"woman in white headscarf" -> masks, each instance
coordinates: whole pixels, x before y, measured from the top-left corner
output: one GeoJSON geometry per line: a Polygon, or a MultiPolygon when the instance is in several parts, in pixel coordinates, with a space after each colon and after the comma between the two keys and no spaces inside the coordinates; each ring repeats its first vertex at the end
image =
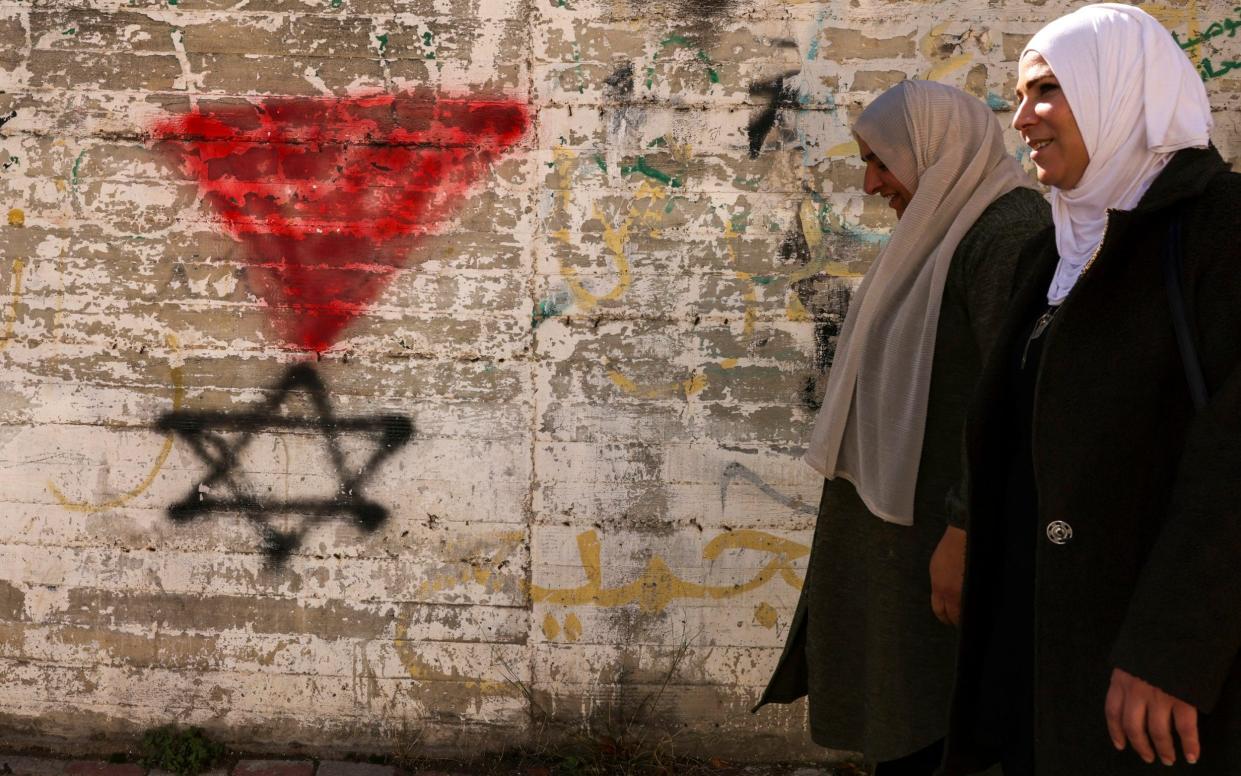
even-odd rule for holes
{"type": "Polygon", "coordinates": [[[859,751],[878,765],[877,774],[929,776],[940,763],[955,653],[955,598],[944,591],[959,589],[964,541],[960,514],[951,514],[945,499],[960,475],[960,435],[967,402],[1014,282],[1014,268],[1021,243],[1050,222],[1046,203],[1004,146],[1002,127],[986,104],[954,88],[924,81],[905,81],[882,94],[860,116],[853,128],[866,169],[865,192],[885,198],[900,220],[855,294],[837,344],[827,387],[806,458],[826,479],[804,587],[784,653],[761,703],[791,701],[808,693],[811,735],[822,746],[859,751]],[[936,583],[928,578],[928,563],[939,544],[936,583]]]}
{"type": "Polygon", "coordinates": [[[1101,4],[1083,8],[1048,25],[1031,40],[1020,58],[1014,126],[1031,149],[1040,180],[1050,186],[1054,230],[1036,239],[1021,257],[1030,279],[1016,294],[970,411],[966,434],[969,538],[958,682],[946,755],[946,774],[968,774],[999,759],[1007,776],[1103,776],[1148,773],[1147,763],[1161,761],[1165,772],[1241,775],[1241,583],[1241,244],[1233,234],[1241,224],[1241,182],[1210,144],[1211,114],[1201,78],[1170,35],[1154,18],[1132,6],[1101,4]]]}

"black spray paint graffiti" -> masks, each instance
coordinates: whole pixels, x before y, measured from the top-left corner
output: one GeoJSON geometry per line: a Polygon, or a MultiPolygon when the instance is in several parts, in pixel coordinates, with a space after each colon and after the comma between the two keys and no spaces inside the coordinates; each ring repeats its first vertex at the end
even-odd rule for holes
{"type": "Polygon", "coordinates": [[[798,497],[787,496],[770,486],[757,474],[744,465],[737,462],[732,462],[725,467],[722,475],[720,491],[721,509],[724,506],[729,486],[732,480],[739,478],[748,481],[773,500],[789,508],[805,514],[816,515],[818,510],[814,506],[807,504],[798,497]]]}
{"type": "Polygon", "coordinates": [[[279,565],[298,547],[309,528],[335,515],[349,516],[363,531],[374,531],[389,517],[387,508],[363,496],[362,487],[384,460],[408,442],[414,432],[411,421],[403,416],[336,417],[321,378],[308,363],[291,367],[268,400],[253,411],[236,413],[176,411],[162,416],[157,423],[158,430],[175,433],[186,441],[208,467],[208,474],[168,511],[170,519],[183,523],[212,512],[242,513],[255,525],[261,536],[262,548],[271,563],[279,565]],[[259,432],[316,431],[324,437],[337,480],[337,488],[333,496],[321,499],[264,500],[256,496],[245,472],[239,468],[241,455],[259,432]],[[362,466],[352,472],[338,441],[345,434],[369,435],[377,444],[374,451],[362,466]],[[305,391],[315,414],[301,417],[281,414],[281,408],[294,391],[305,391]],[[281,514],[301,517],[298,529],[279,531],[268,520],[281,514]],[[222,434],[237,434],[231,441],[222,434]]]}
{"type": "Polygon", "coordinates": [[[786,108],[798,108],[800,94],[797,89],[786,85],[786,79],[796,76],[799,71],[794,70],[768,81],[756,83],[750,86],[749,92],[752,97],[768,99],[768,103],[750,122],[747,129],[749,152],[750,159],[757,159],[768,136],[779,118],[781,111],[786,108]]]}
{"type": "Polygon", "coordinates": [[[610,76],[605,79],[605,96],[613,100],[627,99],[633,96],[635,84],[633,62],[624,62],[616,68],[610,76]]]}
{"type": "MultiPolygon", "coordinates": [[[[809,409],[817,412],[820,407],[821,385],[834,359],[836,345],[853,292],[850,283],[833,282],[822,273],[817,273],[793,282],[791,286],[803,308],[810,313],[813,322],[815,347],[810,374],[806,376],[801,391],[801,402],[809,409]]],[[[778,256],[781,262],[799,268],[808,266],[814,259],[803,228],[799,225],[790,231],[780,245],[778,256]]]]}
{"type": "Polygon", "coordinates": [[[628,123],[642,124],[642,110],[633,106],[633,97],[635,86],[635,76],[633,63],[626,61],[617,67],[609,77],[605,79],[604,95],[611,113],[611,132],[618,135],[628,123]]]}

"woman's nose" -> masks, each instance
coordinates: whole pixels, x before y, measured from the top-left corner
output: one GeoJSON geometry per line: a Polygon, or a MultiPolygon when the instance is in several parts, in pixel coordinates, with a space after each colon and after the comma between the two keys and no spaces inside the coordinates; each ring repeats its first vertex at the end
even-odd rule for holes
{"type": "Polygon", "coordinates": [[[1013,116],[1011,124],[1012,128],[1019,131],[1024,127],[1028,126],[1034,122],[1036,118],[1031,101],[1027,99],[1023,99],[1019,104],[1013,116]]]}
{"type": "Polygon", "coordinates": [[[869,195],[875,194],[882,184],[880,177],[873,163],[868,163],[865,171],[863,188],[865,193],[869,195]]]}

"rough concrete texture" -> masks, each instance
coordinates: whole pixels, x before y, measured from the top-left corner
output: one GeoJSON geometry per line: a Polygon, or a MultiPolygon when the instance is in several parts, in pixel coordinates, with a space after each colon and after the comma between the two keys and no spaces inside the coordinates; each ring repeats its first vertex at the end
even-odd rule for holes
{"type": "MultiPolygon", "coordinates": [[[[107,748],[159,723],[197,724],[246,751],[381,751],[414,739],[425,752],[466,753],[527,743],[557,726],[615,736],[649,729],[691,751],[756,758],[810,754],[801,705],[747,714],[774,664],[801,582],[820,482],[799,460],[851,291],[894,223],[883,202],[865,198],[849,124],[873,95],[905,76],[960,84],[1008,119],[1017,55],[1027,35],[1074,4],[1004,0],[785,2],[657,0],[4,0],[0,5],[0,293],[0,727],[8,741],[107,748]],[[503,99],[506,119],[443,118],[449,100],[503,99]],[[185,114],[222,117],[217,134],[175,121],[185,114]],[[336,101],[377,94],[406,95],[376,108],[336,101]]],[[[1230,160],[1241,154],[1241,46],[1232,3],[1212,0],[1146,5],[1191,47],[1216,110],[1216,143],[1230,160]]]]}

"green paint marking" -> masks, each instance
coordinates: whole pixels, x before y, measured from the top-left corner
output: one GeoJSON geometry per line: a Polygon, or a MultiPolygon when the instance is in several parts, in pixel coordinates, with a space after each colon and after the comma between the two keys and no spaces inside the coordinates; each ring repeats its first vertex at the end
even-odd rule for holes
{"type": "Polygon", "coordinates": [[[754,284],[765,286],[769,285],[776,278],[773,276],[757,276],[757,275],[750,278],[754,284]]]}
{"type": "Polygon", "coordinates": [[[80,166],[85,155],[86,151],[82,151],[75,160],[72,168],[70,181],[71,187],[76,187],[79,178],[80,166]]]}
{"type": "Polygon", "coordinates": [[[74,28],[69,28],[64,31],[63,35],[71,36],[76,34],[76,29],[74,28]]]}
{"type": "Polygon", "coordinates": [[[1213,64],[1211,59],[1204,57],[1201,61],[1198,68],[1201,79],[1205,81],[1222,76],[1235,69],[1241,69],[1241,60],[1229,60],[1220,62],[1218,67],[1213,64]]]}
{"type": "Polygon", "coordinates": [[[343,0],[330,0],[329,4],[331,8],[340,8],[343,4],[343,0]]]}
{"type": "Polygon", "coordinates": [[[648,144],[648,148],[651,147],[667,147],[667,142],[664,136],[661,136],[656,138],[648,144]]]}
{"type": "Polygon", "coordinates": [[[681,187],[681,181],[676,177],[672,176],[648,165],[644,156],[639,156],[633,165],[622,166],[621,171],[622,175],[628,175],[636,172],[675,188],[681,187]]]}
{"type": "Polygon", "coordinates": [[[1241,29],[1241,6],[1233,9],[1239,13],[1238,19],[1226,18],[1211,24],[1197,37],[1182,42],[1175,31],[1171,33],[1173,38],[1182,49],[1191,49],[1215,37],[1226,34],[1230,38],[1234,38],[1238,29],[1241,29]]]}
{"type": "Polygon", "coordinates": [[[568,294],[562,292],[558,292],[551,297],[540,300],[534,304],[531,319],[532,328],[536,328],[547,319],[564,314],[572,305],[572,301],[568,294]]]}
{"type": "Polygon", "coordinates": [[[377,40],[378,44],[379,53],[382,58],[385,54],[389,39],[389,35],[385,33],[376,35],[375,38],[377,40]]]}
{"type": "MultiPolygon", "coordinates": [[[[698,48],[695,52],[695,58],[699,61],[707,65],[707,73],[710,82],[714,84],[720,83],[720,76],[713,66],[712,60],[705,50],[698,48]]],[[[694,47],[691,41],[682,35],[674,34],[669,36],[661,41],[661,47],[678,46],[693,49],[694,47]]]]}
{"type": "Polygon", "coordinates": [[[431,60],[435,60],[436,56],[435,52],[427,52],[425,56],[426,59],[431,60]]]}
{"type": "Polygon", "coordinates": [[[599,154],[594,154],[594,160],[602,172],[607,173],[607,163],[604,157],[599,154]]]}
{"type": "Polygon", "coordinates": [[[647,69],[646,73],[646,77],[645,84],[648,90],[652,88],[654,79],[655,72],[655,68],[652,66],[647,69]]]}
{"type": "Polygon", "coordinates": [[[422,36],[423,42],[425,46],[429,46],[433,45],[433,33],[430,31],[425,31],[422,36]]]}
{"type": "Polygon", "coordinates": [[[732,216],[730,220],[731,229],[738,233],[743,233],[746,231],[749,212],[743,212],[732,216]]]}

